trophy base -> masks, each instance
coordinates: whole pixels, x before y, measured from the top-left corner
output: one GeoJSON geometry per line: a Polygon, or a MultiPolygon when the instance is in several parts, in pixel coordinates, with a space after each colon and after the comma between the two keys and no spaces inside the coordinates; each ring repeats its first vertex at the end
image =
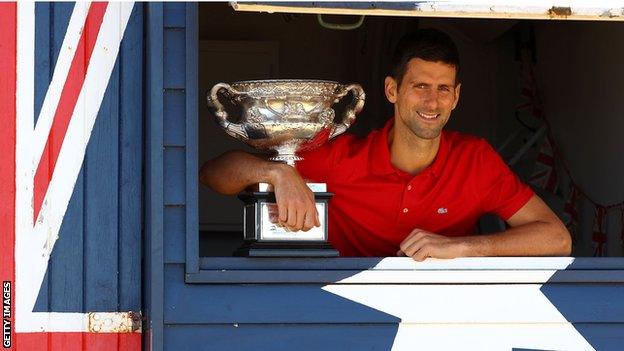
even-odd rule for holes
{"type": "Polygon", "coordinates": [[[245,257],[280,257],[313,258],[326,258],[337,257],[339,256],[338,251],[334,249],[331,245],[325,242],[309,243],[294,243],[272,242],[246,242],[245,244],[234,252],[234,256],[245,257]]]}

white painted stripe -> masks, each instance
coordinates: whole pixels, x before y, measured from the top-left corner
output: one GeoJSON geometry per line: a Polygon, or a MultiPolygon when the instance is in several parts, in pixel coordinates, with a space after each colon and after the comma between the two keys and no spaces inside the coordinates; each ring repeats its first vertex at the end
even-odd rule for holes
{"type": "Polygon", "coordinates": [[[70,67],[72,62],[83,30],[90,5],[89,1],[83,2],[76,2],[74,7],[54,70],[53,74],[40,111],[35,128],[31,146],[32,150],[32,160],[35,172],[43,152],[49,135],[53,120],[70,67]]]}
{"type": "Polygon", "coordinates": [[[244,11],[278,13],[338,14],[343,15],[392,16],[433,17],[478,18],[501,19],[559,19],[605,21],[624,21],[624,8],[622,3],[618,1],[586,1],[580,0],[547,2],[536,0],[531,0],[519,2],[507,0],[503,1],[477,1],[463,0],[461,1],[440,1],[412,2],[413,7],[402,9],[370,8],[350,8],[323,6],[322,2],[317,3],[317,7],[310,7],[289,5],[285,6],[270,4],[259,4],[242,2],[233,2],[232,5],[236,11],[244,11]],[[570,8],[571,15],[557,15],[552,8],[570,8]]]}
{"type": "MultiPolygon", "coordinates": [[[[439,259],[429,258],[422,262],[418,262],[406,257],[390,257],[383,258],[380,262],[369,269],[376,270],[499,270],[520,270],[524,269],[557,270],[567,269],[573,263],[575,259],[571,257],[477,257],[446,259],[439,259]]],[[[624,264],[621,268],[624,269],[624,264]]]]}
{"type": "MultiPolygon", "coordinates": [[[[16,253],[17,279],[24,281],[18,302],[19,317],[16,322],[16,332],[43,331],[86,331],[85,314],[65,313],[31,313],[48,264],[49,258],[55,243],[79,173],[84,159],[87,145],[112,71],[119,52],[120,44],[134,4],[126,2],[123,3],[109,3],[103,21],[86,74],[85,80],[70,122],[67,131],[47,193],[44,198],[39,217],[33,229],[19,234],[20,250],[16,253]]],[[[33,163],[31,171],[30,182],[34,181],[34,175],[37,165],[33,163]]]]}
{"type": "Polygon", "coordinates": [[[28,332],[103,332],[128,333],[141,332],[141,320],[133,317],[141,314],[137,312],[102,312],[80,313],[62,313],[54,312],[48,313],[36,312],[29,315],[32,324],[40,326],[38,330],[31,330],[28,332]]]}
{"type": "Polygon", "coordinates": [[[35,6],[33,2],[17,2],[17,77],[16,122],[16,197],[15,214],[16,218],[15,239],[15,289],[16,293],[15,306],[15,323],[17,327],[25,315],[30,312],[28,304],[22,296],[28,296],[39,290],[39,285],[34,285],[25,269],[38,253],[33,249],[27,239],[32,229],[32,222],[33,210],[32,206],[34,173],[31,160],[32,148],[34,106],[34,78],[35,6]]]}
{"type": "Polygon", "coordinates": [[[570,323],[544,324],[410,324],[400,323],[392,350],[396,351],[431,350],[457,350],[470,351],[522,349],[533,350],[555,350],[578,351],[594,350],[583,338],[570,338],[577,332],[570,323]]]}
{"type": "Polygon", "coordinates": [[[575,282],[608,283],[619,282],[624,283],[624,270],[611,270],[607,271],[599,270],[562,271],[552,270],[470,270],[466,271],[456,270],[417,270],[411,271],[371,270],[364,271],[336,282],[336,284],[495,284],[499,283],[510,284],[539,284],[559,282],[575,282]]]}

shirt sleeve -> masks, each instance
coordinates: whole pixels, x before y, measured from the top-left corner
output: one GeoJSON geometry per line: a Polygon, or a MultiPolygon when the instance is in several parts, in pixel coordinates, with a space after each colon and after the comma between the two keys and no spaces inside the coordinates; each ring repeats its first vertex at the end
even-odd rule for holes
{"type": "Polygon", "coordinates": [[[328,178],[334,165],[335,153],[334,142],[332,142],[325,144],[318,148],[303,152],[297,154],[304,159],[296,162],[296,168],[304,180],[312,182],[319,182],[324,183],[328,182],[328,178]]]}
{"type": "Polygon", "coordinates": [[[487,142],[483,141],[483,145],[479,157],[480,161],[479,164],[483,171],[483,177],[480,177],[480,192],[482,196],[482,203],[485,212],[495,214],[505,220],[507,220],[526,204],[534,194],[533,190],[521,181],[515,173],[509,168],[498,154],[487,142]]]}

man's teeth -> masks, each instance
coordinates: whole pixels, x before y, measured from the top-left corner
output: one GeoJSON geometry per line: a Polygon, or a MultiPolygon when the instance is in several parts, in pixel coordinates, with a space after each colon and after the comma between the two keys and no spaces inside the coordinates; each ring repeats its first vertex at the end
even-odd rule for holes
{"type": "Polygon", "coordinates": [[[417,113],[422,117],[426,119],[434,119],[438,117],[440,115],[438,114],[428,114],[420,112],[417,113]]]}

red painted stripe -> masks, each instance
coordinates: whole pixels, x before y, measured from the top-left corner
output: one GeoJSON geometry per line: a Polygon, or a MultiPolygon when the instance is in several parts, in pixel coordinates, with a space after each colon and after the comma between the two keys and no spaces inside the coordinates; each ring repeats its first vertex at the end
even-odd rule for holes
{"type": "Polygon", "coordinates": [[[141,351],[141,333],[105,333],[55,332],[53,333],[18,333],[19,337],[19,341],[17,345],[21,350],[36,351],[136,351],[141,351]]]}
{"type": "Polygon", "coordinates": [[[90,6],[85,25],[67,76],[55,114],[49,135],[40,161],[38,165],[34,180],[34,221],[38,216],[41,206],[51,180],[63,141],[80,92],[83,85],[91,55],[102,23],[107,3],[95,2],[90,6]]]}
{"type": "MultiPolygon", "coordinates": [[[[0,146],[0,280],[11,282],[12,297],[15,298],[14,254],[15,234],[15,165],[16,117],[16,79],[17,11],[16,3],[0,3],[0,109],[0,146]]],[[[13,312],[10,317],[12,327],[14,331],[14,317],[13,312]]],[[[10,310],[14,311],[15,302],[12,298],[10,310]]],[[[14,344],[6,350],[17,350],[14,344]]],[[[12,343],[16,341],[13,333],[12,343]]]]}

